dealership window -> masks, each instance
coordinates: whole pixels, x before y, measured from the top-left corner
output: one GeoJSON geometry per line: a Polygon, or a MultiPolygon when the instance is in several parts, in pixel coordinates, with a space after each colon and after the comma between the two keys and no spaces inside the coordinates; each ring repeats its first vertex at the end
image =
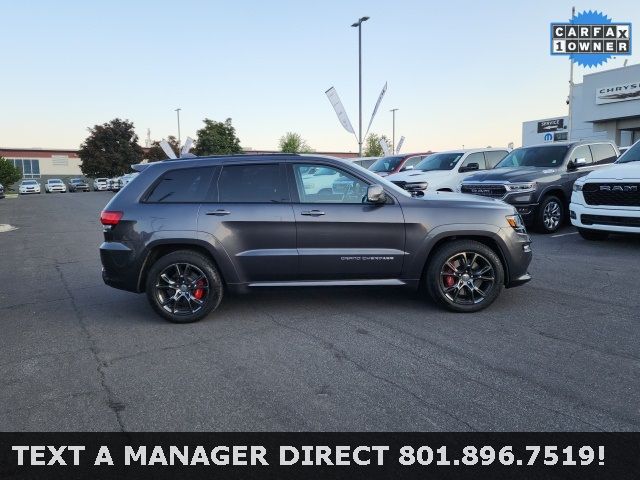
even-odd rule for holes
{"type": "Polygon", "coordinates": [[[40,176],[39,159],[8,159],[15,167],[19,169],[24,178],[39,178],[40,176]]]}

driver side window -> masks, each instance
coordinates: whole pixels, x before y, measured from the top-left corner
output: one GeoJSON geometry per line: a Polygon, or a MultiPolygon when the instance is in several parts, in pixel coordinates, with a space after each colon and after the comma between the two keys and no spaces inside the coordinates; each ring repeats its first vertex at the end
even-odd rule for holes
{"type": "Polygon", "coordinates": [[[322,165],[302,164],[293,164],[293,171],[300,203],[332,203],[361,204],[367,193],[368,184],[343,171],[336,168],[322,165]]]}

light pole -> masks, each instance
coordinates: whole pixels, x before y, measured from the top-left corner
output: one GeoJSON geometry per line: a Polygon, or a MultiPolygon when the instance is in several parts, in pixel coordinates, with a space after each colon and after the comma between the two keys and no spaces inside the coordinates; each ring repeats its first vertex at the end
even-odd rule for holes
{"type": "Polygon", "coordinates": [[[362,145],[363,141],[362,136],[362,59],[361,36],[361,26],[363,22],[369,20],[369,17],[366,16],[359,18],[359,20],[350,26],[358,28],[358,42],[359,64],[359,134],[358,138],[359,148],[359,156],[362,157],[362,145]]]}
{"type": "Polygon", "coordinates": [[[397,108],[395,108],[390,110],[390,112],[392,112],[393,121],[392,134],[392,153],[395,153],[395,114],[397,110],[400,110],[397,108]]]}
{"type": "MultiPolygon", "coordinates": [[[[181,108],[176,108],[175,110],[177,114],[177,118],[178,134],[178,147],[179,149],[181,145],[181,141],[180,122],[180,114],[181,108]]],[[[180,155],[178,152],[178,156],[180,155]]]]}

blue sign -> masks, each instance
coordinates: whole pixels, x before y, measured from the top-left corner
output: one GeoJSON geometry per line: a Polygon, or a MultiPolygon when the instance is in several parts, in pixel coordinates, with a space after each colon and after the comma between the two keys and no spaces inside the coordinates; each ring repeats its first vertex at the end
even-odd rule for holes
{"type": "Polygon", "coordinates": [[[551,23],[551,55],[568,55],[573,63],[587,67],[595,67],[601,65],[615,55],[632,55],[631,35],[632,29],[631,23],[615,23],[603,13],[595,11],[585,11],[574,16],[569,23],[551,23]]]}
{"type": "Polygon", "coordinates": [[[546,133],[544,136],[544,140],[545,142],[549,142],[553,140],[553,134],[551,133],[546,133]]]}

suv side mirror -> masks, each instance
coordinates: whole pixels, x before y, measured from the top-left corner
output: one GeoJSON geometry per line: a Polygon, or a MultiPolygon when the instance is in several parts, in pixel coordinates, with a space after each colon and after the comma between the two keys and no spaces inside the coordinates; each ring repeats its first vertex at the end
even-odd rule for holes
{"type": "Polygon", "coordinates": [[[479,170],[479,164],[477,163],[469,163],[468,165],[464,166],[459,169],[459,172],[466,172],[479,170]]]}
{"type": "Polygon", "coordinates": [[[386,195],[382,186],[378,184],[368,185],[367,194],[367,202],[375,204],[381,204],[386,202],[386,195]]]}
{"type": "Polygon", "coordinates": [[[580,166],[586,165],[586,163],[587,163],[585,158],[578,158],[573,160],[572,161],[571,159],[567,165],[567,170],[569,171],[573,171],[577,169],[580,166]]]}

